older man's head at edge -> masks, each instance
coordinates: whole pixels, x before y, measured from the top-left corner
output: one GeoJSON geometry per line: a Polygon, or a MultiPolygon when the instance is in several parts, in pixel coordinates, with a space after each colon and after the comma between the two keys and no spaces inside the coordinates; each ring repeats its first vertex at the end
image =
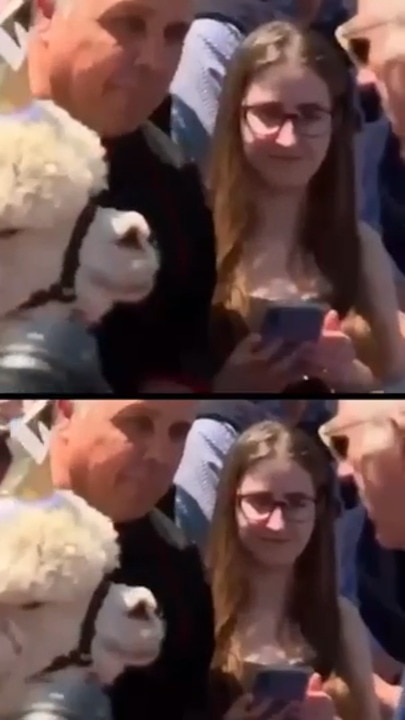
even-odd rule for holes
{"type": "Polygon", "coordinates": [[[405,549],[405,399],[381,399],[348,400],[339,400],[337,414],[325,427],[328,444],[344,453],[343,460],[353,471],[353,475],[361,498],[375,526],[377,539],[384,547],[392,549],[405,549]]]}
{"type": "Polygon", "coordinates": [[[386,112],[401,143],[402,153],[405,154],[405,5],[403,0],[357,0],[357,14],[342,27],[343,35],[348,46],[354,48],[357,41],[357,47],[361,48],[361,57],[362,63],[367,70],[369,77],[373,79],[379,92],[386,112]]]}

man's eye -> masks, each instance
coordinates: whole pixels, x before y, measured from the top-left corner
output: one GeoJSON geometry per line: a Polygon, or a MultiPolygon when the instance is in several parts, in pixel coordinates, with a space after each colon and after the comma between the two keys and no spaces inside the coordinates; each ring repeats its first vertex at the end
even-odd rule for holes
{"type": "Polygon", "coordinates": [[[183,43],[187,33],[188,28],[185,24],[179,23],[180,24],[169,26],[171,27],[166,28],[165,33],[165,39],[169,42],[174,44],[178,43],[179,44],[183,43]]]}
{"type": "Polygon", "coordinates": [[[39,602],[32,602],[30,603],[26,603],[21,606],[21,609],[29,611],[30,610],[34,610],[39,608],[43,606],[43,603],[39,602]]]}
{"type": "Polygon", "coordinates": [[[143,19],[136,17],[130,16],[132,17],[127,17],[126,22],[127,28],[132,32],[137,33],[141,33],[145,31],[145,23],[143,19]]]}
{"type": "Polygon", "coordinates": [[[14,237],[18,232],[18,230],[14,228],[8,228],[0,230],[0,240],[4,239],[8,239],[14,237]]]}
{"type": "Polygon", "coordinates": [[[169,436],[171,440],[176,442],[180,442],[184,441],[187,436],[191,426],[191,424],[187,422],[179,422],[172,425],[169,430],[169,436]]]}
{"type": "Polygon", "coordinates": [[[108,26],[113,31],[122,33],[124,32],[139,33],[143,33],[145,30],[145,23],[143,19],[137,17],[126,14],[118,16],[112,17],[105,20],[106,27],[108,26]]]}
{"type": "Polygon", "coordinates": [[[152,419],[147,416],[137,416],[130,419],[131,425],[136,432],[144,434],[150,434],[154,432],[154,423],[152,419]]]}

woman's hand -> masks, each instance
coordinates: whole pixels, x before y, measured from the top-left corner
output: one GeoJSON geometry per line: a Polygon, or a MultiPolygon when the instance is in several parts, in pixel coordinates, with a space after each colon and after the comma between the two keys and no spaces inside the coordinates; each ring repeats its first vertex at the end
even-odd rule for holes
{"type": "Polygon", "coordinates": [[[320,675],[314,674],[310,679],[305,699],[301,706],[301,710],[298,716],[300,720],[337,720],[335,706],[333,701],[328,694],[323,691],[322,681],[320,675]]]}
{"type": "Polygon", "coordinates": [[[325,382],[333,390],[355,390],[372,389],[374,382],[372,371],[357,359],[354,347],[350,338],[342,332],[338,315],[335,310],[331,310],[326,314],[319,342],[310,345],[303,353],[306,374],[313,377],[317,377],[325,382]]]}
{"type": "Polygon", "coordinates": [[[268,392],[281,393],[287,385],[301,380],[303,376],[301,359],[302,347],[292,350],[286,346],[282,340],[275,340],[270,342],[264,341],[260,335],[253,334],[248,336],[237,346],[224,365],[214,382],[214,391],[227,393],[242,392],[268,392]]]}
{"type": "Polygon", "coordinates": [[[271,701],[268,701],[260,703],[255,703],[253,696],[250,694],[245,694],[238,698],[228,711],[223,718],[223,720],[273,720],[269,714],[269,710],[271,705],[271,701]]]}

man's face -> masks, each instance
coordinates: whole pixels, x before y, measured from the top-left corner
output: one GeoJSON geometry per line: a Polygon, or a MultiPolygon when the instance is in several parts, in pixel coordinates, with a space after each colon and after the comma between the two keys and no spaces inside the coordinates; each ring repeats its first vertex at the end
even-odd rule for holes
{"type": "Polygon", "coordinates": [[[52,99],[102,136],[118,136],[132,131],[145,121],[161,103],[168,91],[180,58],[183,41],[192,18],[192,5],[190,0],[72,0],[66,12],[56,11],[49,20],[39,19],[33,43],[32,64],[38,58],[38,68],[33,67],[33,72],[48,72],[52,99]]]}
{"type": "Polygon", "coordinates": [[[347,40],[355,47],[354,43],[358,42],[363,49],[367,66],[373,75],[385,109],[395,132],[401,142],[402,149],[405,153],[405,6],[403,0],[358,0],[358,11],[356,16],[347,23],[347,40]]]}
{"type": "Polygon", "coordinates": [[[368,513],[375,525],[377,539],[385,548],[405,550],[405,400],[366,400],[339,400],[338,414],[328,425],[330,434],[336,447],[344,445],[348,463],[353,469],[353,475],[360,494],[368,513]]]}
{"type": "Polygon", "coordinates": [[[195,412],[196,401],[185,400],[101,400],[89,401],[84,413],[74,413],[70,419],[62,418],[56,428],[52,459],[53,473],[56,485],[69,486],[91,504],[117,522],[121,522],[143,516],[150,511],[169,489],[182,454],[185,440],[195,412]]]}

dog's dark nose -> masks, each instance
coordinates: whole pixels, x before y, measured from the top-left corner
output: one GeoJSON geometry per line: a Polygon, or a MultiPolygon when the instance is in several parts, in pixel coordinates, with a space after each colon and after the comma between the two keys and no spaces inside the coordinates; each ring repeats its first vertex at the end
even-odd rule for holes
{"type": "Polygon", "coordinates": [[[140,249],[141,245],[138,232],[136,229],[132,228],[126,232],[118,241],[118,246],[121,247],[131,249],[140,249]]]}
{"type": "Polygon", "coordinates": [[[143,621],[148,621],[150,617],[149,607],[146,601],[142,600],[137,603],[137,604],[129,613],[129,617],[135,619],[143,621]]]}

